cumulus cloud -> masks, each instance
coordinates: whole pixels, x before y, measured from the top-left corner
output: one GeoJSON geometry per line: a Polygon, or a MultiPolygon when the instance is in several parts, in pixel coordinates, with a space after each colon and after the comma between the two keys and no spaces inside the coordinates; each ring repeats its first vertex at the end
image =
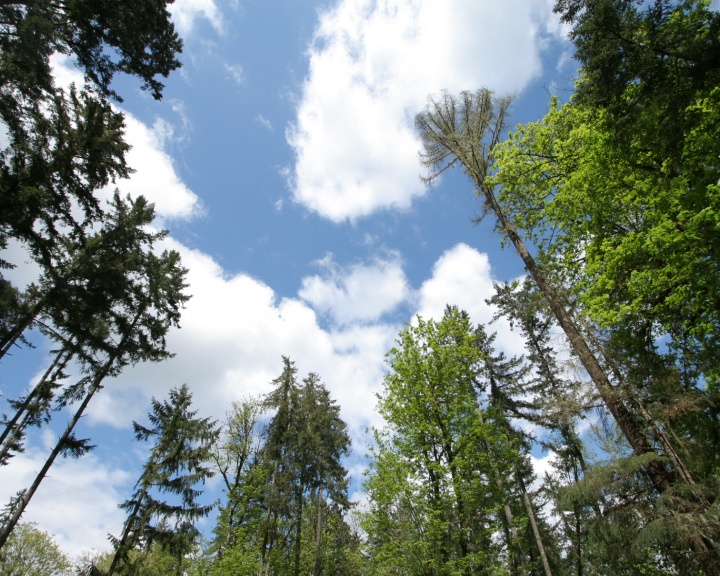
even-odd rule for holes
{"type": "Polygon", "coordinates": [[[174,169],[172,158],[165,150],[165,146],[173,136],[172,125],[164,120],[157,120],[151,128],[130,114],[125,113],[126,140],[132,147],[127,155],[127,162],[135,171],[130,178],[116,183],[121,192],[135,197],[142,195],[155,204],[156,215],[163,220],[172,219],[185,219],[193,217],[202,211],[198,197],[182,181],[174,169]]]}
{"type": "Polygon", "coordinates": [[[420,145],[414,133],[413,118],[424,106],[427,96],[445,89],[454,92],[486,86],[501,93],[519,91],[541,70],[540,52],[543,38],[556,35],[558,29],[549,23],[556,21],[546,1],[541,8],[523,0],[509,0],[503,3],[475,3],[462,0],[395,0],[379,3],[363,0],[346,0],[322,14],[309,55],[309,73],[303,85],[294,123],[287,130],[287,139],[295,154],[295,162],[288,179],[294,200],[332,221],[352,220],[385,208],[406,209],[415,197],[425,193],[418,179],[417,155],[420,145]]]}
{"type": "Polygon", "coordinates": [[[322,270],[322,275],[309,276],[303,280],[299,296],[310,304],[318,312],[329,315],[336,324],[345,325],[355,322],[375,321],[407,300],[410,290],[399,256],[395,253],[385,258],[377,258],[370,264],[358,264],[345,268],[339,267],[334,261],[332,255],[328,255],[318,263],[322,270]]]}
{"type": "Polygon", "coordinates": [[[498,281],[493,276],[488,256],[462,243],[446,251],[434,265],[432,277],[423,283],[419,291],[418,314],[424,318],[441,318],[446,305],[455,305],[467,312],[474,323],[486,325],[488,332],[496,332],[498,336],[496,343],[499,348],[510,355],[521,355],[524,351],[524,343],[521,336],[511,330],[508,322],[503,317],[490,324],[497,311],[496,307],[488,305],[485,301],[494,295],[493,282],[498,281]]]}
{"type": "MultiPolygon", "coordinates": [[[[107,537],[110,532],[116,534],[121,530],[125,515],[116,505],[127,498],[126,487],[131,480],[126,471],[103,464],[92,454],[77,460],[58,459],[34,496],[22,518],[23,522],[37,522],[40,528],[56,535],[56,541],[63,551],[72,556],[79,555],[83,550],[107,548],[107,537]]],[[[47,453],[42,449],[34,449],[14,457],[9,465],[3,468],[3,480],[0,490],[0,496],[5,503],[19,489],[29,486],[42,466],[47,453]]]]}

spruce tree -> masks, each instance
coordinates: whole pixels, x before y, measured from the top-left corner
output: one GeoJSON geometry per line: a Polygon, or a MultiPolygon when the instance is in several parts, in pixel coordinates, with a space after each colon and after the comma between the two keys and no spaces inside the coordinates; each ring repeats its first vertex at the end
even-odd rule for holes
{"type": "Polygon", "coordinates": [[[146,550],[157,544],[175,558],[175,572],[180,576],[183,572],[183,559],[194,547],[199,533],[193,523],[207,515],[213,506],[199,503],[197,499],[203,493],[197,488],[214,474],[208,465],[211,456],[211,446],[218,434],[215,422],[207,418],[197,418],[197,412],[191,410],[192,396],[186,384],[178,389],[171,390],[168,400],[162,402],[152,399],[152,410],[148,415],[150,428],[134,422],[135,435],[138,440],[153,442],[149,458],[135,486],[134,495],[119,506],[129,514],[120,537],[110,537],[116,550],[107,574],[136,574],[142,567],[142,554],[132,559],[130,552],[137,549],[146,550]],[[170,495],[171,499],[161,499],[162,494],[170,495]]]}

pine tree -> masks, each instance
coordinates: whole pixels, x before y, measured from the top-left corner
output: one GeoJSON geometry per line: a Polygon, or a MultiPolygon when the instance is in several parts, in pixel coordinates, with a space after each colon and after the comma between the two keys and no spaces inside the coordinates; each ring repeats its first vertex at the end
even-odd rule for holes
{"type": "Polygon", "coordinates": [[[148,415],[151,428],[134,422],[135,435],[138,440],[153,442],[149,458],[136,485],[134,495],[119,506],[129,514],[119,538],[110,537],[116,550],[107,576],[115,573],[134,574],[141,569],[143,556],[136,557],[131,563],[130,551],[137,549],[145,550],[156,544],[175,558],[175,572],[180,576],[183,572],[183,559],[194,547],[198,533],[193,523],[208,514],[214,506],[201,504],[196,500],[202,493],[197,487],[214,474],[207,464],[211,456],[210,449],[218,434],[215,423],[208,418],[196,418],[197,411],[191,411],[192,396],[186,384],[180,388],[171,390],[168,401],[152,400],[152,410],[148,415]],[[169,494],[173,500],[160,499],[160,494],[169,494]]]}

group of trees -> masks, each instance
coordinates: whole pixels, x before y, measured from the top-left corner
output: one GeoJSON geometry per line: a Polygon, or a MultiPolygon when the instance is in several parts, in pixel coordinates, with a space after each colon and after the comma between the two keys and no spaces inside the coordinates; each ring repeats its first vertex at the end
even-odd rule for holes
{"type": "Polygon", "coordinates": [[[22,450],[29,428],[48,424],[63,409],[73,412],[33,482],[13,498],[0,517],[0,548],[6,542],[44,477],[58,456],[78,457],[92,449],[88,439],[77,438],[74,429],[94,395],[126,366],[145,361],[160,361],[170,356],[166,348],[166,333],[178,323],[186,295],[185,271],[176,252],[156,250],[166,231],[153,231],[154,209],[143,197],[125,198],[106,189],[132,173],[124,158],[130,146],[124,141],[124,117],[111,103],[120,100],[111,83],[117,72],[137,77],[156,99],[161,97],[163,85],[158,79],[180,66],[177,56],[183,47],[167,12],[168,0],[109,2],[89,0],[22,0],[0,2],[0,121],[3,133],[0,148],[0,362],[12,362],[15,351],[39,340],[52,349],[45,372],[21,398],[10,399],[0,435],[0,466],[12,465],[12,457],[22,450]],[[53,54],[71,55],[84,75],[84,86],[59,87],[55,82],[49,60],[53,54]],[[18,281],[11,271],[30,262],[38,274],[28,282],[18,281]]]}
{"type": "Polygon", "coordinates": [[[349,524],[348,474],[340,459],[350,451],[350,440],[338,407],[316,373],[310,373],[299,383],[295,363],[284,357],[284,369],[267,396],[233,403],[223,424],[197,416],[187,384],[170,391],[167,401],[153,399],[147,425],[133,423],[137,440],[150,442],[148,457],[130,497],[119,506],[128,514],[118,536],[109,535],[112,551],[97,555],[87,554],[76,560],[74,568],[49,535],[27,524],[19,524],[0,552],[0,574],[56,575],[76,573],[91,576],[135,575],[162,576],[191,574],[223,576],[238,575],[362,574],[361,542],[357,528],[349,524]],[[202,502],[203,486],[215,474],[220,476],[225,494],[220,502],[202,502]],[[198,523],[219,505],[213,524],[206,525],[206,539],[201,536],[198,523]]]}
{"type": "MultiPolygon", "coordinates": [[[[172,391],[168,402],[153,402],[149,428],[136,423],[136,437],[155,442],[132,497],[121,506],[129,515],[111,554],[89,566],[91,573],[316,574],[720,574],[720,329],[720,162],[720,15],[704,0],[557,0],[555,9],[569,26],[581,68],[575,92],[565,104],[554,98],[545,117],[506,134],[511,101],[484,90],[434,98],[416,120],[429,181],[456,165],[466,173],[504,242],[517,252],[528,272],[526,281],[499,287],[491,302],[526,339],[526,356],[509,359],[495,349],[494,336],[451,305],[439,321],[421,319],[402,331],[388,358],[389,371],[378,405],[387,425],[374,431],[376,441],[366,482],[368,506],[360,515],[362,531],[349,525],[346,471],[340,462],[351,444],[337,406],[315,373],[298,382],[295,366],[288,358],[268,397],[234,405],[222,427],[194,415],[187,387],[172,391]],[[226,491],[211,539],[200,546],[195,522],[211,510],[198,502],[198,483],[218,471],[226,491]],[[534,477],[531,452],[553,450],[552,470],[541,479],[534,477]],[[552,335],[557,329],[567,343],[578,373],[569,370],[552,335]]],[[[122,115],[111,106],[113,77],[118,71],[137,76],[156,99],[162,94],[161,78],[177,67],[181,44],[166,13],[167,0],[0,2],[0,113],[5,133],[0,158],[0,362],[41,333],[55,348],[46,372],[26,395],[11,402],[0,438],[0,466],[22,450],[28,427],[44,425],[66,407],[75,411],[34,482],[11,501],[0,519],[0,562],[39,534],[16,523],[57,456],[80,456],[93,447],[73,430],[93,396],[128,364],[166,359],[165,337],[187,297],[178,254],[153,250],[165,232],[152,232],[153,209],[143,198],[104,197],[98,191],[128,174],[122,115]],[[48,60],[53,52],[73,55],[85,76],[84,87],[56,87],[48,60]],[[38,277],[26,286],[13,283],[10,269],[28,258],[38,267],[38,277]]]]}
{"type": "MultiPolygon", "coordinates": [[[[530,432],[539,428],[549,433],[541,438],[544,446],[563,454],[555,478],[564,484],[567,471],[572,470],[576,482],[586,467],[583,446],[576,431],[581,413],[577,395],[582,383],[568,379],[560,369],[550,347],[549,321],[523,327],[528,345],[528,358],[509,358],[495,349],[494,338],[481,326],[474,327],[465,312],[449,306],[440,321],[417,319],[417,324],[403,330],[388,357],[390,371],[378,404],[387,426],[375,431],[377,446],[366,483],[370,506],[363,516],[371,574],[562,574],[601,573],[588,568],[585,549],[586,535],[574,530],[583,510],[562,511],[564,522],[551,526],[539,510],[549,500],[557,500],[555,486],[544,485],[542,497],[530,489],[535,479],[529,451],[540,438],[530,432]]],[[[518,304],[513,293],[511,305],[518,304]]]]}
{"type": "Polygon", "coordinates": [[[137,438],[154,442],[132,497],[120,505],[128,514],[120,536],[111,538],[114,551],[82,564],[85,573],[101,575],[169,574],[238,575],[360,574],[359,538],[344,519],[350,507],[347,492],[347,472],[339,460],[349,452],[350,442],[345,423],[339,418],[339,409],[316,374],[312,373],[298,383],[294,363],[285,357],[283,373],[271,383],[275,387],[266,397],[234,403],[221,427],[207,418],[197,418],[195,411],[190,410],[192,398],[186,386],[171,391],[167,402],[153,401],[149,427],[134,423],[137,438]],[[202,504],[200,486],[216,472],[221,477],[225,492],[209,539],[201,538],[196,523],[214,509],[214,503],[202,504]],[[263,416],[268,410],[273,412],[269,420],[263,416]]]}
{"type": "Polygon", "coordinates": [[[350,440],[346,426],[339,416],[340,410],[316,374],[310,373],[301,382],[297,382],[297,370],[293,362],[285,357],[282,374],[272,382],[273,390],[259,401],[251,400],[234,404],[225,424],[222,440],[213,456],[224,482],[227,499],[221,508],[217,525],[203,561],[203,573],[218,576],[229,574],[287,575],[314,574],[360,574],[359,536],[345,519],[349,508],[347,471],[340,460],[350,451],[350,440]],[[261,414],[267,410],[274,412],[272,418],[264,425],[260,425],[261,414]]]}
{"type": "MultiPolygon", "coordinates": [[[[521,433],[509,423],[536,420],[537,413],[555,414],[556,422],[542,422],[542,428],[563,441],[556,447],[560,477],[548,478],[544,488],[557,485],[559,497],[549,510],[567,526],[575,525],[576,537],[568,532],[541,550],[542,522],[532,519],[532,498],[526,509],[545,574],[564,570],[553,563],[553,550],[574,561],[573,573],[637,573],[642,567],[653,572],[717,574],[720,570],[720,487],[718,483],[718,324],[720,224],[718,142],[719,133],[720,17],[705,1],[559,0],[554,8],[569,25],[582,67],[575,92],[566,104],[553,99],[548,114],[538,122],[520,125],[505,139],[510,98],[497,98],[487,90],[435,97],[417,119],[429,181],[454,165],[466,172],[503,240],[519,254],[528,272],[525,285],[500,287],[493,301],[526,336],[532,373],[546,379],[558,362],[552,349],[535,333],[545,321],[557,323],[589,381],[589,390],[522,414],[522,406],[533,393],[533,384],[517,373],[520,396],[496,403],[485,385],[476,396],[474,427],[491,424],[487,409],[504,423],[493,428],[522,455],[521,433]],[[597,460],[588,462],[572,420],[597,408],[604,438],[597,460]]],[[[466,440],[455,432],[456,445],[425,425],[417,427],[427,453],[403,470],[427,475],[427,484],[440,487],[425,498],[424,510],[406,493],[393,504],[404,521],[420,520],[428,528],[418,540],[439,555],[419,556],[435,566],[425,573],[476,573],[477,552],[463,544],[465,484],[457,482],[472,459],[453,460],[466,440]],[[433,545],[452,532],[456,539],[433,545]],[[452,500],[440,503],[443,487],[452,500]]],[[[407,441],[393,409],[395,377],[421,390],[436,386],[435,341],[425,334],[430,343],[420,355],[431,367],[410,377],[403,375],[405,353],[392,352],[390,362],[397,375],[388,381],[383,402],[390,428],[379,436],[377,479],[385,453],[399,454],[407,441]]],[[[532,570],[533,547],[527,542],[521,554],[513,532],[491,524],[504,518],[487,516],[479,526],[506,539],[490,538],[481,555],[501,543],[505,569],[517,574],[532,570]]],[[[436,403],[444,409],[439,415],[424,405],[423,420],[446,417],[451,431],[468,408],[436,403]]],[[[525,500],[527,481],[515,470],[512,485],[518,502],[525,500]]],[[[484,454],[493,454],[493,443],[479,437],[471,442],[484,454]]],[[[489,467],[482,485],[487,489],[502,470],[489,467]]],[[[465,374],[461,393],[468,393],[473,378],[465,374]]],[[[508,496],[494,502],[498,512],[512,499],[508,496]]],[[[458,358],[461,366],[472,366],[476,358],[458,358]]],[[[412,494],[420,481],[411,479],[405,487],[412,494]]],[[[476,370],[487,370],[487,360],[481,360],[476,370]]],[[[468,423],[459,428],[472,435],[468,423]]]]}

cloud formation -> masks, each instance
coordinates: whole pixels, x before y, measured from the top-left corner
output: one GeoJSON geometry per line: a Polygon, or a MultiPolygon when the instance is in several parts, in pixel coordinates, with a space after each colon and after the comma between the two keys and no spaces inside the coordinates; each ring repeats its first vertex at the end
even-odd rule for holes
{"type": "Polygon", "coordinates": [[[392,311],[407,300],[410,293],[410,288],[402,268],[402,262],[397,253],[384,258],[377,258],[369,264],[356,264],[345,268],[339,267],[334,261],[331,253],[317,263],[324,274],[303,278],[299,296],[319,312],[330,316],[334,324],[344,326],[353,323],[377,322],[383,315],[392,311]]]}
{"type": "Polygon", "coordinates": [[[223,33],[223,23],[222,16],[218,7],[214,0],[176,0],[168,7],[179,34],[183,37],[187,37],[192,32],[194,27],[199,19],[204,19],[208,21],[215,30],[219,33],[223,33]]]}
{"type": "Polygon", "coordinates": [[[452,93],[485,86],[502,93],[519,91],[541,71],[540,51],[548,38],[557,38],[562,32],[548,2],[539,4],[520,0],[508,0],[502,3],[470,2],[463,0],[391,0],[379,3],[368,0],[345,0],[322,14],[309,53],[309,73],[303,85],[294,123],[287,130],[287,139],[296,157],[288,181],[294,200],[331,221],[354,220],[382,209],[405,209],[425,191],[418,179],[419,170],[417,156],[420,146],[414,131],[413,117],[423,109],[428,96],[446,90],[452,93]]]}

